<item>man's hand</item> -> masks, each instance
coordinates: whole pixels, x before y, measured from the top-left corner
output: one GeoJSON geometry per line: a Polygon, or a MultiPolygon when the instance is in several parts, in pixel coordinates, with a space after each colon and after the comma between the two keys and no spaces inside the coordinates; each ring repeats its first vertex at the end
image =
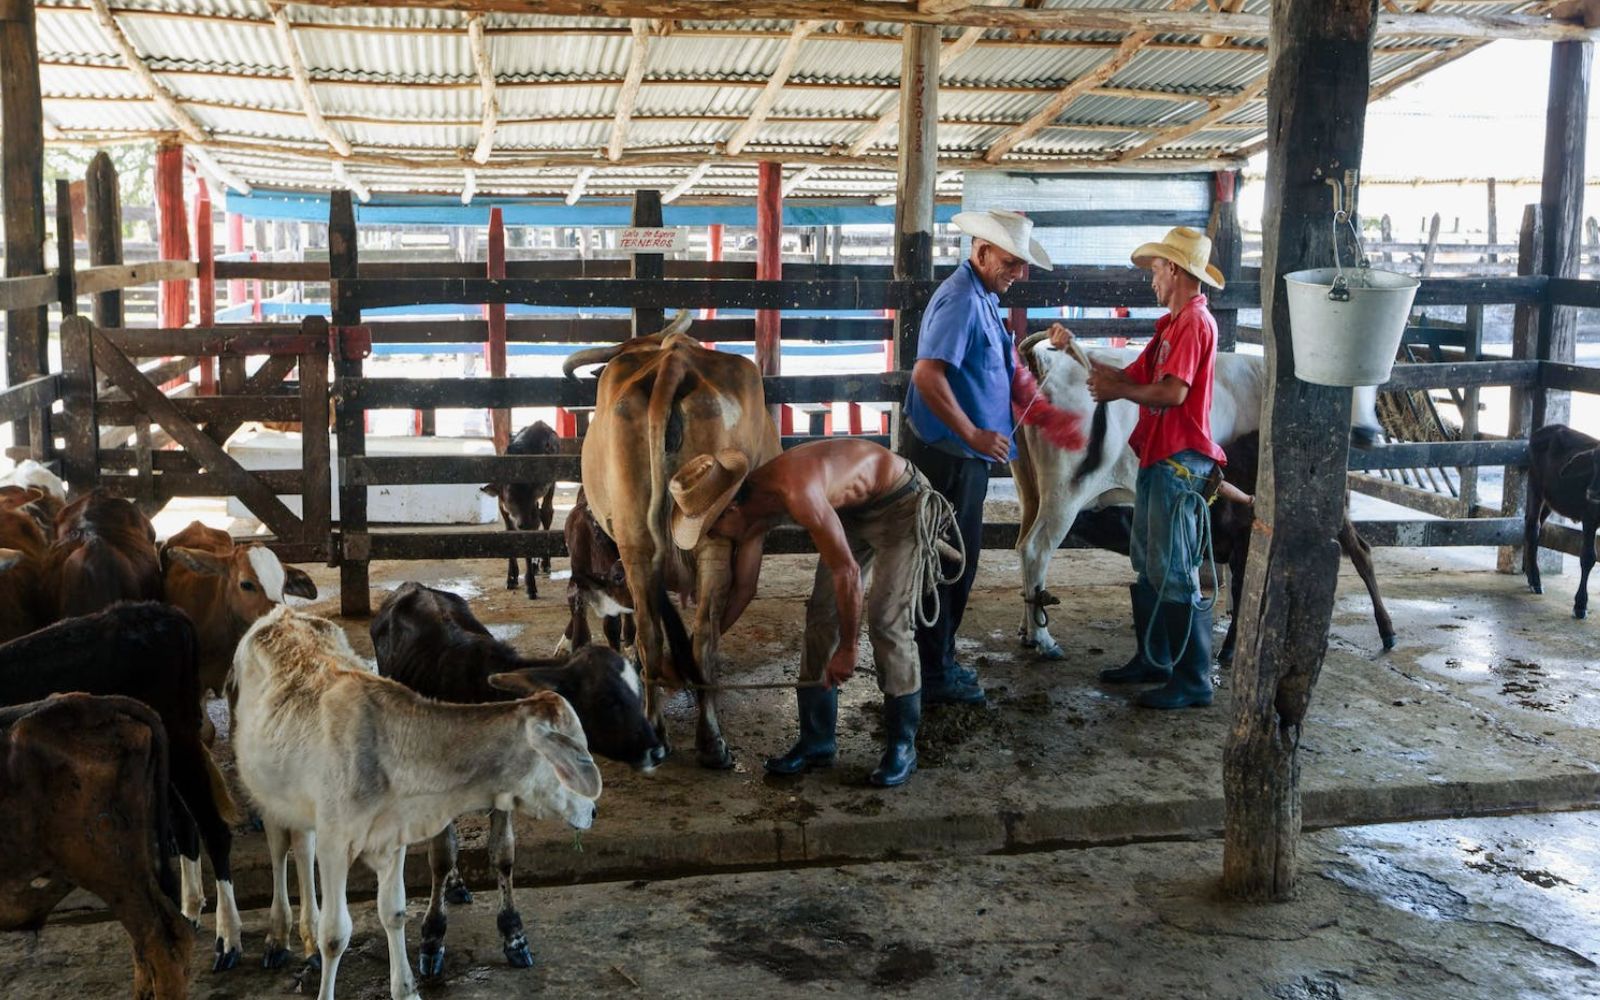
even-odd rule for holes
{"type": "Polygon", "coordinates": [[[1052,347],[1057,350],[1063,351],[1070,350],[1069,346],[1075,337],[1070,330],[1057,321],[1048,328],[1049,339],[1052,347]]]}
{"type": "Polygon", "coordinates": [[[1011,443],[1007,435],[994,431],[975,429],[973,434],[964,442],[975,451],[996,461],[1002,463],[1009,460],[1011,443]]]}
{"type": "Polygon", "coordinates": [[[828,662],[823,675],[829,688],[837,688],[852,677],[856,663],[856,649],[854,641],[840,645],[828,662]]]}
{"type": "Polygon", "coordinates": [[[1097,403],[1109,401],[1125,397],[1125,388],[1133,382],[1122,369],[1091,360],[1092,367],[1088,376],[1087,386],[1091,396],[1097,403]]]}

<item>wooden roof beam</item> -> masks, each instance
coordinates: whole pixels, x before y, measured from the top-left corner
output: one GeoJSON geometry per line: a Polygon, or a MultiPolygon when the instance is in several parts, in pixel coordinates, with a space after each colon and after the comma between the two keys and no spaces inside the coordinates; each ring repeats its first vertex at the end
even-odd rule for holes
{"type": "Polygon", "coordinates": [[[696,165],[676,184],[662,195],[662,204],[669,204],[693,188],[703,177],[713,164],[710,160],[703,160],[696,165]]]}
{"type": "Polygon", "coordinates": [[[343,160],[335,159],[332,163],[332,175],[336,183],[351,191],[362,204],[368,203],[371,198],[371,192],[367,185],[349,172],[343,160]]]}
{"type": "MultiPolygon", "coordinates": [[[[1270,33],[1269,16],[1256,14],[1108,8],[1048,7],[1035,10],[970,4],[933,12],[920,10],[915,0],[385,0],[385,6],[477,12],[497,12],[556,17],[659,18],[696,21],[794,20],[853,21],[1045,31],[1104,31],[1194,35],[1217,34],[1266,38],[1270,33]]],[[[1379,37],[1421,37],[1555,41],[1595,41],[1600,32],[1572,22],[1525,14],[1485,14],[1381,13],[1378,18],[1379,37]]],[[[369,0],[316,0],[310,5],[330,7],[368,6],[369,0]]]]}
{"type": "Polygon", "coordinates": [[[823,167],[819,164],[808,164],[797,171],[781,184],[781,196],[787,198],[822,171],[823,167]]]}
{"type": "MultiPolygon", "coordinates": [[[[888,109],[852,143],[848,151],[851,156],[861,155],[873,146],[884,133],[899,121],[899,101],[897,97],[888,109]]],[[[943,46],[940,51],[938,67],[941,76],[954,60],[972,48],[983,36],[985,29],[976,27],[965,29],[960,36],[943,46]]]]}
{"type": "Polygon", "coordinates": [[[736,155],[741,152],[762,125],[793,70],[798,59],[799,51],[805,40],[826,22],[820,20],[799,20],[793,27],[775,68],[764,89],[757,99],[748,118],[726,142],[727,153],[736,155]]]}
{"type": "Polygon", "coordinates": [[[1094,69],[1080,77],[1054,95],[1028,120],[1002,134],[985,152],[983,157],[987,162],[996,163],[1016,146],[1052,123],[1074,100],[1108,80],[1132,60],[1151,36],[1147,33],[1135,33],[1126,37],[1117,52],[1094,69]]]}
{"type": "Polygon", "coordinates": [[[481,121],[479,127],[479,138],[472,156],[473,160],[480,164],[487,163],[491,155],[496,130],[498,126],[499,110],[494,67],[490,47],[484,33],[484,17],[480,14],[469,18],[467,28],[468,39],[473,61],[478,75],[481,94],[481,121]]]}
{"type": "MultiPolygon", "coordinates": [[[[1241,11],[1245,0],[1224,0],[1215,8],[1219,13],[1236,14],[1241,11]]],[[[1207,48],[1216,48],[1228,41],[1229,36],[1225,34],[1209,34],[1202,37],[1200,45],[1207,48]]]]}
{"type": "Polygon", "coordinates": [[[579,169],[572,185],[565,197],[566,204],[574,205],[583,197],[586,187],[596,168],[588,165],[579,169]]]}
{"type": "Polygon", "coordinates": [[[628,67],[617,97],[612,132],[608,148],[608,158],[613,161],[619,160],[623,152],[629,124],[643,80],[649,53],[650,21],[643,19],[634,19],[631,23],[633,40],[628,67]]]}
{"type": "Polygon", "coordinates": [[[249,195],[252,190],[251,186],[221,164],[201,146],[197,144],[186,145],[186,151],[199,168],[218,183],[243,195],[249,195]]]}
{"type": "Polygon", "coordinates": [[[90,6],[108,38],[120,54],[124,64],[188,141],[199,143],[209,138],[207,131],[158,80],[134,47],[110,10],[106,0],[90,0],[90,6]]]}
{"type": "Polygon", "coordinates": [[[269,7],[280,49],[289,66],[293,84],[312,132],[324,140],[339,156],[349,157],[353,151],[349,141],[324,118],[312,88],[310,76],[283,4],[272,3],[269,7]]]}
{"type": "Polygon", "coordinates": [[[1204,129],[1258,97],[1264,92],[1268,84],[1268,75],[1263,73],[1248,84],[1235,97],[1215,102],[1208,113],[1192,121],[1160,132],[1145,142],[1118,155],[1117,161],[1123,163],[1135,160],[1163,146],[1179,140],[1204,129]]]}

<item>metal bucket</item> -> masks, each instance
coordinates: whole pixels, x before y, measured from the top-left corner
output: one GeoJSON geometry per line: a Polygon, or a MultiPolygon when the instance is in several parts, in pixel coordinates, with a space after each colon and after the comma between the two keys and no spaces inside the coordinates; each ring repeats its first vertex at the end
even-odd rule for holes
{"type": "Polygon", "coordinates": [[[1340,297],[1335,288],[1340,268],[1320,268],[1284,274],[1288,296],[1296,377],[1311,383],[1334,386],[1378,385],[1388,381],[1419,281],[1414,276],[1370,268],[1344,268],[1348,297],[1340,297]]]}

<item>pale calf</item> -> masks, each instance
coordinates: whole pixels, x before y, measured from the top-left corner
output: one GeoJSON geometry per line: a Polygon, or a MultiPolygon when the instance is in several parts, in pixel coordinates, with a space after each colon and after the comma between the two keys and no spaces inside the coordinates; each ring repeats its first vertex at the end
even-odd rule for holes
{"type": "MultiPolygon", "coordinates": [[[[403,866],[406,845],[434,837],[458,814],[477,809],[517,810],[536,818],[560,818],[579,830],[591,826],[602,782],[575,714],[563,698],[547,691],[515,702],[484,705],[453,705],[434,702],[367,670],[335,623],[284,607],[256,621],[241,641],[233,664],[237,697],[234,739],[239,775],[270,830],[275,854],[285,846],[283,832],[313,834],[323,907],[316,924],[322,970],[320,1000],[333,999],[338,965],[352,928],[344,894],[352,860],[362,858],[378,874],[378,915],[388,939],[392,998],[406,1000],[418,996],[406,953],[403,866]]],[[[287,920],[273,926],[280,942],[287,932],[287,920]]]]}

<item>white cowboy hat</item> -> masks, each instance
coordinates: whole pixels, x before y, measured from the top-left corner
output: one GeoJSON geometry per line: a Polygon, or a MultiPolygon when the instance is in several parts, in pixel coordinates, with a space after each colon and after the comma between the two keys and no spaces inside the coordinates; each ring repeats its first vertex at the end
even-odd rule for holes
{"type": "Polygon", "coordinates": [[[999,209],[980,212],[960,212],[953,217],[952,222],[957,229],[975,238],[984,240],[1032,265],[1048,269],[1053,267],[1050,258],[1040,243],[1031,237],[1033,226],[1032,220],[1017,212],[999,209]]]}
{"type": "Polygon", "coordinates": [[[682,549],[694,549],[707,530],[721,515],[746,477],[749,469],[749,459],[738,449],[725,449],[714,454],[701,454],[687,461],[670,480],[669,491],[674,501],[672,517],[672,533],[675,543],[682,549]]]}
{"type": "Polygon", "coordinates": [[[1166,259],[1204,283],[1220,290],[1225,286],[1225,279],[1219,270],[1209,263],[1212,246],[1210,238],[1195,229],[1181,226],[1171,229],[1161,241],[1142,244],[1131,255],[1132,263],[1141,268],[1148,269],[1155,258],[1166,259]]]}

